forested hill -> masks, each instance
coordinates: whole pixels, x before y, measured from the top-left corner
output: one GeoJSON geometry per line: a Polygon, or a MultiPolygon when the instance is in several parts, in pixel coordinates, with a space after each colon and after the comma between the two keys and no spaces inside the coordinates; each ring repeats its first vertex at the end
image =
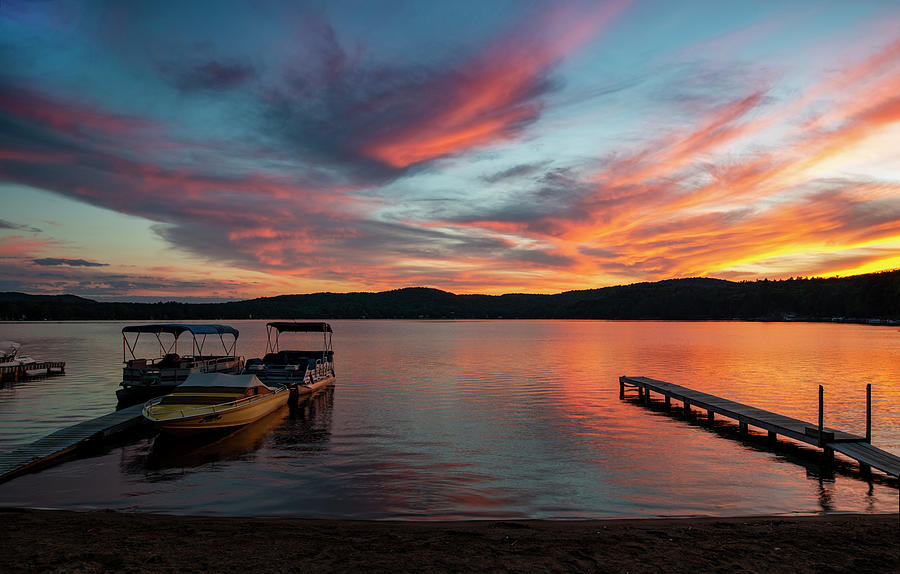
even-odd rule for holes
{"type": "Polygon", "coordinates": [[[795,279],[774,281],[735,282],[704,278],[677,279],[547,295],[510,294],[497,296],[483,295],[458,295],[430,288],[409,288],[377,293],[324,293],[279,296],[232,302],[203,304],[170,302],[149,303],[101,302],[70,295],[49,296],[7,292],[0,294],[0,320],[128,320],[151,321],[254,319],[429,318],[550,318],[595,319],[656,319],[829,320],[835,318],[850,320],[900,320],[900,270],[842,278],[795,279]]]}

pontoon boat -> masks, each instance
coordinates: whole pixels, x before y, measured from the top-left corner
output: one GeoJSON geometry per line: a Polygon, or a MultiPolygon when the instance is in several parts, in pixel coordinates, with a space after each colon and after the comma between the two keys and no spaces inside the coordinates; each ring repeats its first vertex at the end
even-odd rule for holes
{"type": "Polygon", "coordinates": [[[266,354],[261,358],[247,359],[243,373],[256,375],[262,382],[269,385],[276,384],[288,386],[300,396],[307,395],[318,390],[335,381],[334,356],[332,344],[332,328],[328,323],[318,322],[269,322],[267,326],[267,343],[266,354]],[[295,333],[322,334],[321,349],[311,350],[312,344],[307,343],[306,350],[284,350],[280,348],[280,339],[283,333],[295,333]]]}
{"type": "Polygon", "coordinates": [[[136,404],[151,398],[169,393],[190,375],[196,373],[239,373],[243,365],[242,357],[236,355],[236,342],[240,331],[227,325],[211,324],[152,324],[123,327],[122,331],[123,337],[123,380],[117,394],[120,407],[136,404]],[[139,341],[142,334],[155,337],[158,347],[158,356],[153,358],[136,357],[139,341]],[[222,354],[204,354],[204,345],[208,335],[217,336],[222,346],[222,354]],[[187,355],[179,355],[179,338],[185,333],[189,333],[191,342],[187,355]]]}

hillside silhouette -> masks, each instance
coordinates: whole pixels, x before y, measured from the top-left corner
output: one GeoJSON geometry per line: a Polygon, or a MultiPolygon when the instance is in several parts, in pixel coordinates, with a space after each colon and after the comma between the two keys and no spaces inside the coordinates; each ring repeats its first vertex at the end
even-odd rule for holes
{"type": "Polygon", "coordinates": [[[708,278],[675,279],[553,294],[458,295],[432,288],[414,287],[375,293],[321,293],[277,296],[222,303],[184,303],[171,301],[154,303],[102,302],[71,295],[34,295],[12,292],[0,293],[0,320],[130,320],[153,321],[251,319],[490,319],[494,318],[531,319],[792,320],[900,320],[900,270],[840,278],[804,278],[737,282],[708,278]]]}

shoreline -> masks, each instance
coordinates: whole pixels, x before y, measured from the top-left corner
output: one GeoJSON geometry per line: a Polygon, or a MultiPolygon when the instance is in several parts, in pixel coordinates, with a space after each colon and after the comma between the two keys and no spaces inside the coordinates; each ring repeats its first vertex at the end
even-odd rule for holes
{"type": "Polygon", "coordinates": [[[111,511],[79,511],[1,508],[0,517],[0,572],[159,572],[163,571],[270,572],[327,572],[364,570],[368,572],[525,571],[556,572],[683,572],[689,570],[719,571],[816,572],[827,571],[900,572],[900,514],[838,514],[803,516],[781,516],[599,519],[575,520],[379,521],[181,516],[111,511]]]}

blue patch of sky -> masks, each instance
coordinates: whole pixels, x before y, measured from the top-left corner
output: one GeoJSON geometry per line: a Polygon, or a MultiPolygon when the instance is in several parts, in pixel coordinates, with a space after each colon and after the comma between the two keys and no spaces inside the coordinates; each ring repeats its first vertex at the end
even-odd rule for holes
{"type": "MultiPolygon", "coordinates": [[[[41,229],[36,237],[57,242],[59,252],[44,252],[40,256],[57,257],[81,257],[91,260],[103,257],[103,263],[127,264],[134,261],[150,262],[164,259],[164,255],[170,248],[153,229],[155,224],[147,219],[127,215],[91,205],[50,192],[26,186],[0,182],[0,205],[4,205],[3,216],[5,220],[41,229]]],[[[0,239],[13,235],[23,235],[22,230],[0,230],[0,239]]]]}

